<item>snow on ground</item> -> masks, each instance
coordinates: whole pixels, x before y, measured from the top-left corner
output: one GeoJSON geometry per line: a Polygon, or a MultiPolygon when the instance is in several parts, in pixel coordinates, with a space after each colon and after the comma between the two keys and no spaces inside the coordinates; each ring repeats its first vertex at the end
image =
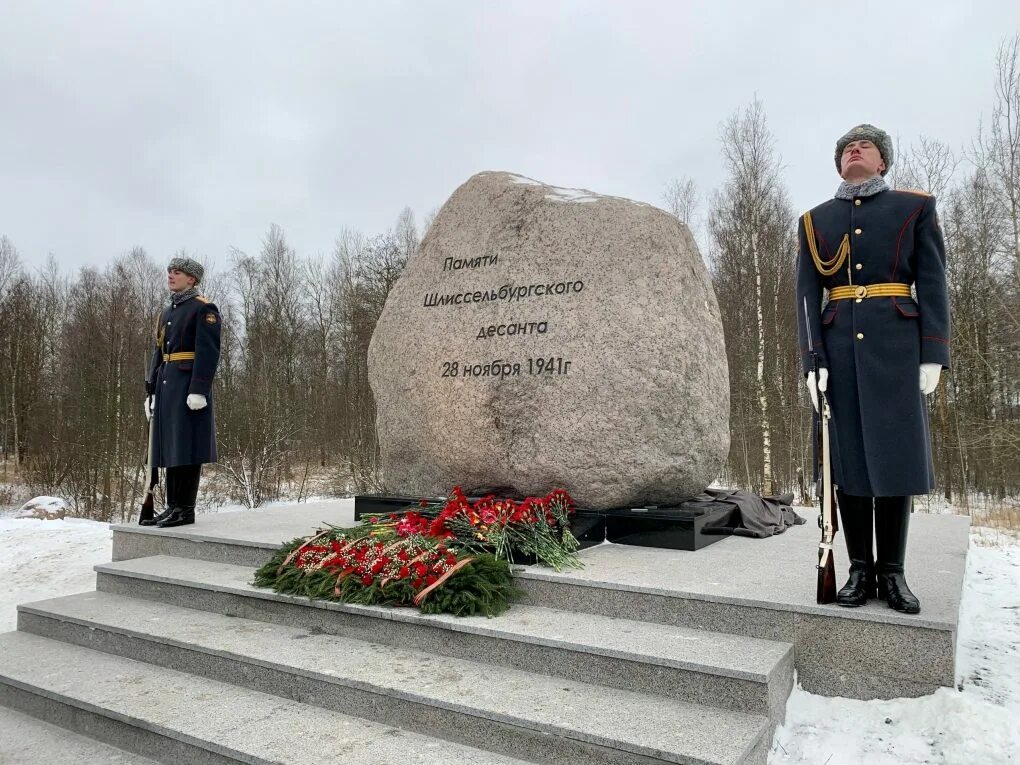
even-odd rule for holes
{"type": "Polygon", "coordinates": [[[943,688],[928,697],[871,702],[818,696],[796,687],[787,705],[786,723],[777,730],[769,765],[859,765],[911,765],[925,763],[952,765],[993,765],[1020,762],[1020,733],[1015,722],[1020,719],[1020,540],[979,527],[972,531],[961,610],[957,649],[957,688],[943,688]]]}
{"type": "MultiPolygon", "coordinates": [[[[817,696],[796,688],[788,702],[786,723],[777,730],[770,765],[921,765],[991,765],[1020,762],[1020,733],[1015,721],[1020,720],[1020,541],[1017,536],[976,526],[972,532],[962,604],[957,654],[958,688],[944,688],[925,698],[866,702],[817,696]]],[[[76,519],[41,520],[0,517],[0,632],[16,629],[16,604],[95,589],[93,565],[111,560],[111,532],[108,524],[76,519]]],[[[241,507],[224,505],[218,512],[241,511],[241,507]]]]}
{"type": "Polygon", "coordinates": [[[0,517],[0,633],[16,629],[16,606],[21,603],[94,590],[96,580],[93,565],[111,561],[111,533],[109,524],[79,519],[43,520],[0,517]]]}

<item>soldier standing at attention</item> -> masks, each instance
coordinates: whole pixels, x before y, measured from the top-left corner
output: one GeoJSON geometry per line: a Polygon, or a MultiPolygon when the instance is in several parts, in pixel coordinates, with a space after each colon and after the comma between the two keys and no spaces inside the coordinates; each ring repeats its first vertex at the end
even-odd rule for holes
{"type": "Polygon", "coordinates": [[[850,578],[836,597],[841,606],[860,606],[876,596],[898,611],[918,614],[921,605],[906,584],[904,564],[912,495],[928,494],[935,486],[925,395],[935,391],[942,368],[950,368],[950,317],[946,278],[946,256],[934,198],[925,192],[890,190],[883,178],[894,160],[889,134],[867,123],[853,128],[836,143],[835,165],[843,180],[834,197],[800,217],[797,310],[802,366],[816,411],[818,390],[827,391],[832,415],[830,431],[833,477],[850,564],[850,578]],[[814,379],[808,347],[809,330],[820,359],[819,380],[814,379]],[[823,292],[828,290],[828,302],[822,307],[823,292]]]}
{"type": "Polygon", "coordinates": [[[215,427],[211,389],[220,353],[221,318],[216,306],[198,292],[197,285],[205,272],[203,266],[191,258],[174,257],[167,267],[170,304],[163,310],[157,324],[155,338],[156,346],[146,383],[145,414],[153,418],[153,466],[166,468],[166,509],[154,518],[140,523],[165,528],[194,523],[201,464],[217,461],[215,427]]]}

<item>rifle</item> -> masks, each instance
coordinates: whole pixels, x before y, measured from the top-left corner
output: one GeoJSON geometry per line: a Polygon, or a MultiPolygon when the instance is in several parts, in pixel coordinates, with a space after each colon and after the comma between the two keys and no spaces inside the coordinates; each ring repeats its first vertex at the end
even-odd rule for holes
{"type": "Polygon", "coordinates": [[[814,348],[806,297],[804,301],[805,324],[817,394],[818,410],[815,421],[818,428],[821,443],[818,452],[819,460],[816,489],[821,504],[818,524],[822,532],[818,552],[816,603],[825,604],[834,602],[836,598],[836,579],[833,555],[833,541],[838,528],[838,523],[832,489],[829,434],[831,412],[825,393],[817,388],[820,366],[820,359],[814,348]]]}
{"type": "MultiPolygon", "coordinates": [[[[142,504],[139,516],[139,524],[143,521],[150,521],[155,517],[154,510],[154,489],[158,482],[158,468],[152,468],[153,457],[154,413],[150,411],[148,419],[147,457],[146,470],[148,486],[145,498],[142,504]]],[[[145,404],[148,406],[148,397],[145,404]]]]}

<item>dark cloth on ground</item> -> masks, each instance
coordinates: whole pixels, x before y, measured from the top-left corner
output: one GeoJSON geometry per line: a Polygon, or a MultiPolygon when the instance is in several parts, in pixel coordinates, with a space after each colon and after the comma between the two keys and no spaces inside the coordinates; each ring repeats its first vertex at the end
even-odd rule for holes
{"type": "Polygon", "coordinates": [[[803,524],[807,521],[793,510],[792,506],[794,494],[789,493],[778,496],[762,496],[746,490],[718,489],[707,489],[695,499],[731,503],[734,509],[726,523],[703,529],[705,534],[730,535],[763,538],[782,533],[790,526],[803,524]]]}

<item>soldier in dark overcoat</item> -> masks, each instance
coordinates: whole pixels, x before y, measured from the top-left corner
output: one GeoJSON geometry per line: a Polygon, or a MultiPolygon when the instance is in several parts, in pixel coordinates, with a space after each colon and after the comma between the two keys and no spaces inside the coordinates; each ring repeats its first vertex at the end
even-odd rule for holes
{"type": "Polygon", "coordinates": [[[934,392],[942,368],[950,367],[950,317],[946,278],[946,255],[933,197],[925,192],[889,189],[883,178],[894,160],[889,134],[865,123],[852,129],[836,143],[835,164],[843,180],[834,197],[814,208],[800,218],[797,311],[803,371],[817,410],[817,390],[826,391],[831,410],[830,432],[833,477],[850,563],[850,578],[836,598],[841,605],[858,606],[877,596],[899,611],[916,614],[921,607],[904,578],[906,540],[913,495],[930,493],[935,486],[925,394],[934,392]],[[809,351],[809,332],[822,368],[815,381],[809,351]]]}
{"type": "Polygon", "coordinates": [[[166,510],[151,520],[139,523],[166,528],[194,523],[196,501],[202,464],[215,462],[217,458],[212,385],[220,354],[221,317],[216,305],[199,293],[197,286],[204,273],[203,266],[191,258],[174,257],[167,268],[171,302],[162,312],[154,329],[155,349],[146,380],[146,415],[154,418],[152,430],[152,466],[166,468],[166,510]]]}

